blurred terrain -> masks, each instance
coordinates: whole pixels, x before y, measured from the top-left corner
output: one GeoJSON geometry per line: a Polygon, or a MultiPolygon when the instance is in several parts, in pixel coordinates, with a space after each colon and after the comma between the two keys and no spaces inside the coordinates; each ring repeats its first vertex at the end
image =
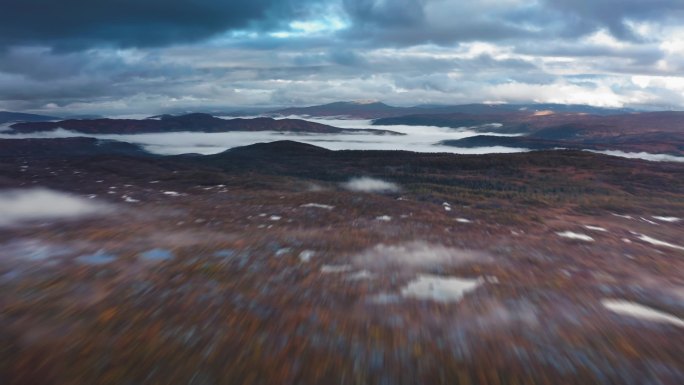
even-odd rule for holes
{"type": "Polygon", "coordinates": [[[684,164],[626,159],[579,151],[541,151],[517,154],[461,155],[379,151],[333,151],[289,141],[240,147],[215,155],[155,156],[127,143],[84,138],[0,140],[0,246],[0,384],[669,384],[684,384],[684,164]]]}

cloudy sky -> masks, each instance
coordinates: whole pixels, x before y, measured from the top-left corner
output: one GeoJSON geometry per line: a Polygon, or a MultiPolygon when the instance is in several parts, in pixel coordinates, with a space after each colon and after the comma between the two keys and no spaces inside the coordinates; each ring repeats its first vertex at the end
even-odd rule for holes
{"type": "Polygon", "coordinates": [[[211,110],[261,106],[309,105],[341,100],[378,99],[397,106],[429,103],[452,104],[472,102],[551,102],[651,108],[684,109],[684,0],[171,0],[0,0],[0,109],[55,113],[135,114],[180,110],[211,110]]]}

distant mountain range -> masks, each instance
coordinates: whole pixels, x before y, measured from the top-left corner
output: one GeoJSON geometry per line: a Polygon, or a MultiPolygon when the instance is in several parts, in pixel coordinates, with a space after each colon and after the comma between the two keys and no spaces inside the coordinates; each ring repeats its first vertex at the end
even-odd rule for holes
{"type": "Polygon", "coordinates": [[[39,122],[46,121],[59,120],[60,118],[52,116],[42,115],[23,113],[4,111],[0,111],[0,124],[10,123],[15,122],[39,122]]]}
{"type": "MultiPolygon", "coordinates": [[[[616,109],[596,107],[584,105],[542,104],[475,104],[453,105],[420,105],[409,107],[403,107],[391,106],[378,101],[345,101],[305,107],[294,107],[272,110],[264,108],[245,109],[221,113],[213,112],[207,113],[193,112],[176,113],[172,115],[160,115],[149,118],[165,120],[182,117],[202,119],[208,122],[208,117],[222,116],[229,117],[236,117],[254,115],[260,115],[272,117],[282,117],[295,115],[315,117],[341,117],[367,119],[375,119],[413,115],[436,114],[473,114],[477,115],[506,114],[516,112],[526,112],[531,113],[544,111],[591,114],[596,115],[609,115],[622,114],[637,111],[630,109],[616,109]]],[[[15,122],[38,122],[62,120],[65,119],[53,116],[4,111],[0,111],[0,124],[15,122]]],[[[103,120],[100,116],[92,115],[70,115],[67,120],[103,120]]]]}
{"type": "Polygon", "coordinates": [[[336,116],[374,120],[372,124],[378,126],[410,125],[415,126],[432,126],[469,129],[480,132],[515,133],[525,135],[520,137],[481,136],[443,142],[442,144],[460,147],[504,146],[537,149],[548,149],[560,147],[592,149],[618,149],[631,152],[658,152],[684,156],[684,112],[669,111],[651,112],[640,112],[630,109],[614,109],[580,105],[544,104],[473,104],[449,106],[426,105],[411,107],[395,107],[379,102],[364,103],[354,102],[338,102],[323,105],[300,108],[291,108],[275,111],[270,114],[283,116],[296,115],[323,117],[332,117],[336,116]]]}
{"type": "Polygon", "coordinates": [[[306,107],[299,107],[287,108],[270,112],[267,114],[271,116],[289,116],[293,115],[319,117],[344,117],[368,119],[373,119],[406,115],[420,112],[421,110],[414,107],[398,107],[392,106],[379,102],[368,103],[350,102],[337,102],[328,104],[306,107]]]}
{"type": "Polygon", "coordinates": [[[200,132],[211,133],[241,131],[269,131],[331,134],[364,132],[374,134],[401,134],[386,130],[376,130],[346,129],[298,119],[275,119],[271,118],[235,119],[221,119],[208,114],[194,113],[178,116],[166,115],[156,116],[145,119],[76,119],[48,122],[27,122],[17,123],[10,126],[15,133],[26,133],[50,131],[60,128],[71,131],[87,134],[130,134],[176,132],[200,132]]]}
{"type": "Polygon", "coordinates": [[[479,115],[506,114],[517,112],[533,113],[543,111],[578,113],[601,115],[607,115],[620,114],[635,111],[630,109],[612,109],[581,105],[545,104],[484,104],[446,105],[422,105],[410,107],[400,107],[392,106],[379,102],[337,102],[328,104],[305,107],[286,108],[269,112],[268,116],[289,116],[294,115],[318,117],[342,117],[366,119],[376,119],[421,114],[475,114],[479,115]]]}

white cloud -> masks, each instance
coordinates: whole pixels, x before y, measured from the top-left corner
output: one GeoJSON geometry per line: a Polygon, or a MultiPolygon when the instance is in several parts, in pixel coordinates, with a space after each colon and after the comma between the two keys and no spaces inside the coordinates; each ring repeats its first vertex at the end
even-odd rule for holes
{"type": "Polygon", "coordinates": [[[111,209],[108,205],[65,193],[41,188],[34,189],[20,189],[0,190],[0,226],[8,226],[21,225],[36,221],[64,219],[71,219],[86,216],[108,213],[111,209]]]}
{"type": "Polygon", "coordinates": [[[454,248],[436,244],[432,244],[421,241],[415,241],[393,245],[380,244],[361,253],[354,258],[355,263],[365,266],[384,269],[388,267],[416,269],[421,268],[428,268],[438,266],[454,266],[469,263],[485,262],[490,260],[490,256],[483,252],[472,250],[454,248]]]}
{"type": "Polygon", "coordinates": [[[397,184],[385,181],[378,179],[367,177],[362,177],[358,178],[353,178],[349,181],[341,185],[346,189],[351,191],[360,192],[381,193],[392,192],[396,192],[400,190],[399,186],[397,184]]]}

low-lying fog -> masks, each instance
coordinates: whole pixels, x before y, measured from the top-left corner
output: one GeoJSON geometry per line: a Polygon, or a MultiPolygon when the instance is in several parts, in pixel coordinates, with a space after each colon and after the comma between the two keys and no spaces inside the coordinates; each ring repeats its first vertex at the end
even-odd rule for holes
{"type": "MultiPolygon", "coordinates": [[[[528,149],[497,146],[470,148],[461,148],[437,144],[445,140],[456,140],[478,135],[517,136],[516,134],[503,134],[491,132],[480,132],[467,128],[458,129],[432,126],[409,126],[405,125],[373,126],[371,120],[330,118],[316,118],[297,116],[290,116],[286,118],[301,119],[342,128],[390,130],[406,135],[375,135],[367,133],[321,134],[263,131],[257,132],[237,132],[215,133],[183,132],[113,135],[88,135],[60,129],[50,132],[15,135],[1,132],[9,128],[0,126],[0,138],[57,138],[85,136],[123,141],[140,145],[149,152],[162,155],[173,155],[192,153],[207,155],[219,153],[231,148],[280,140],[291,140],[306,143],[333,150],[402,150],[418,152],[444,152],[462,154],[513,153],[531,151],[528,149]]],[[[628,158],[637,158],[652,161],[661,161],[684,162],[684,157],[661,154],[639,153],[627,153],[620,151],[601,151],[605,154],[628,158]]]]}
{"type": "MultiPolygon", "coordinates": [[[[506,147],[458,148],[435,144],[441,141],[460,139],[480,134],[474,130],[445,128],[430,126],[406,126],[402,125],[386,126],[372,126],[371,120],[321,119],[292,116],[291,118],[303,119],[342,128],[392,130],[407,135],[374,135],[366,133],[346,134],[325,134],[289,133],[267,131],[255,132],[201,133],[193,132],[184,132],[114,135],[87,135],[60,129],[50,132],[16,135],[1,133],[0,138],[42,138],[88,136],[103,139],[112,139],[141,145],[149,152],[164,155],[174,155],[186,153],[215,154],[230,148],[265,142],[281,140],[292,140],[306,143],[333,150],[403,150],[421,152],[446,152],[470,154],[524,152],[528,149],[510,148],[506,147]]],[[[499,135],[495,133],[487,133],[491,135],[499,135]]]]}

